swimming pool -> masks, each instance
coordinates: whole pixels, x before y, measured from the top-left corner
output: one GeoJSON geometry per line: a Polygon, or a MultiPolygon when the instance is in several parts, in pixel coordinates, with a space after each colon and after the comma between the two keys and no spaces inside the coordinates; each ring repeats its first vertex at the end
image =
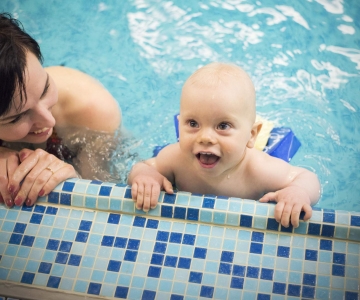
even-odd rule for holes
{"type": "Polygon", "coordinates": [[[1,239],[0,244],[0,279],[22,286],[73,292],[77,295],[125,296],[131,299],[165,299],[176,295],[191,299],[201,296],[221,299],[241,296],[245,299],[297,299],[301,298],[332,299],[357,299],[359,295],[359,241],[360,188],[358,170],[360,159],[359,150],[360,38],[360,3],[356,1],[330,1],[322,0],[301,2],[281,1],[243,1],[239,0],[191,2],[179,1],[91,1],[77,1],[69,5],[61,1],[5,1],[0,4],[0,9],[15,14],[34,37],[40,42],[46,65],[62,64],[82,70],[99,79],[118,100],[123,112],[124,124],[143,144],[137,149],[141,157],[151,157],[153,147],[176,141],[172,116],[178,112],[180,91],[183,82],[198,66],[217,60],[236,62],[251,75],[257,88],[257,113],[279,125],[291,127],[303,145],[290,163],[311,169],[319,176],[323,189],[322,197],[313,218],[291,234],[283,228],[276,227],[271,218],[272,206],[254,202],[198,196],[179,193],[176,198],[164,198],[158,209],[147,215],[133,209],[126,186],[86,181],[66,182],[31,210],[0,210],[1,239]],[[115,241],[127,243],[121,248],[115,241]]]}

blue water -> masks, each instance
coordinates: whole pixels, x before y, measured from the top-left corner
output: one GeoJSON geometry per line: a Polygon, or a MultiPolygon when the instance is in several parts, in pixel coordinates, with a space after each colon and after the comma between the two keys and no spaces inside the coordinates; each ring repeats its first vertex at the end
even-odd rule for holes
{"type": "Polygon", "coordinates": [[[100,80],[118,100],[123,112],[124,125],[142,143],[137,152],[144,158],[150,157],[154,146],[175,142],[176,138],[173,123],[173,115],[179,111],[179,98],[182,84],[190,74],[200,66],[213,61],[227,61],[239,64],[250,74],[256,86],[258,114],[272,121],[277,125],[291,127],[303,145],[290,163],[315,171],[319,177],[323,189],[321,199],[317,206],[323,208],[360,211],[360,182],[359,177],[360,155],[359,113],[360,79],[360,2],[356,0],[346,1],[339,0],[293,1],[270,0],[266,1],[219,0],[215,1],[148,1],[144,0],[122,1],[73,1],[70,7],[67,1],[39,0],[35,1],[1,0],[0,10],[10,12],[20,19],[25,27],[40,43],[45,60],[44,66],[62,64],[85,71],[100,80]]]}

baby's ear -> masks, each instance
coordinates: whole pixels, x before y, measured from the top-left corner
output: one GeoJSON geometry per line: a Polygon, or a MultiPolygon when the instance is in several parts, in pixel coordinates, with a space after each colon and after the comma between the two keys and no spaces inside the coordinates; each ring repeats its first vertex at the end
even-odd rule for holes
{"type": "Polygon", "coordinates": [[[262,127],[263,123],[260,121],[258,121],[254,123],[251,130],[251,136],[247,144],[248,149],[249,148],[253,148],[255,144],[256,140],[257,137],[262,127]]]}

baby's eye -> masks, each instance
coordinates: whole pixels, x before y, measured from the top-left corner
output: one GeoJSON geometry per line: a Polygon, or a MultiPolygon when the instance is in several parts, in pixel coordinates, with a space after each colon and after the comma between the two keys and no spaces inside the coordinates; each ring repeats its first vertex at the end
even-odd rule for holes
{"type": "Polygon", "coordinates": [[[226,130],[230,128],[230,124],[225,122],[223,122],[219,124],[218,127],[219,130],[226,130]]]}
{"type": "Polygon", "coordinates": [[[194,120],[189,120],[188,122],[189,126],[194,128],[198,127],[198,123],[194,120]]]}

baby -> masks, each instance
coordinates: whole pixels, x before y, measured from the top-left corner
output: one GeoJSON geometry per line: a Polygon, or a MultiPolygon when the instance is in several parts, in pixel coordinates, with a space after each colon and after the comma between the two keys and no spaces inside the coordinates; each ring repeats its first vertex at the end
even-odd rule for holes
{"type": "Polygon", "coordinates": [[[157,157],[136,164],[129,175],[128,183],[132,186],[132,197],[136,203],[136,207],[145,211],[156,206],[161,189],[173,194],[172,184],[179,190],[203,194],[210,194],[258,200],[261,202],[276,201],[275,219],[287,228],[291,224],[298,228],[300,212],[305,211],[304,220],[308,220],[312,214],[311,205],[315,204],[320,196],[320,183],[315,174],[303,168],[293,166],[280,159],[271,156],[254,148],[255,140],[261,129],[262,123],[256,122],[255,91],[252,81],[245,71],[236,65],[221,63],[211,63],[199,69],[187,79],[182,89],[179,120],[179,142],[167,146],[160,151],[157,157]]]}

